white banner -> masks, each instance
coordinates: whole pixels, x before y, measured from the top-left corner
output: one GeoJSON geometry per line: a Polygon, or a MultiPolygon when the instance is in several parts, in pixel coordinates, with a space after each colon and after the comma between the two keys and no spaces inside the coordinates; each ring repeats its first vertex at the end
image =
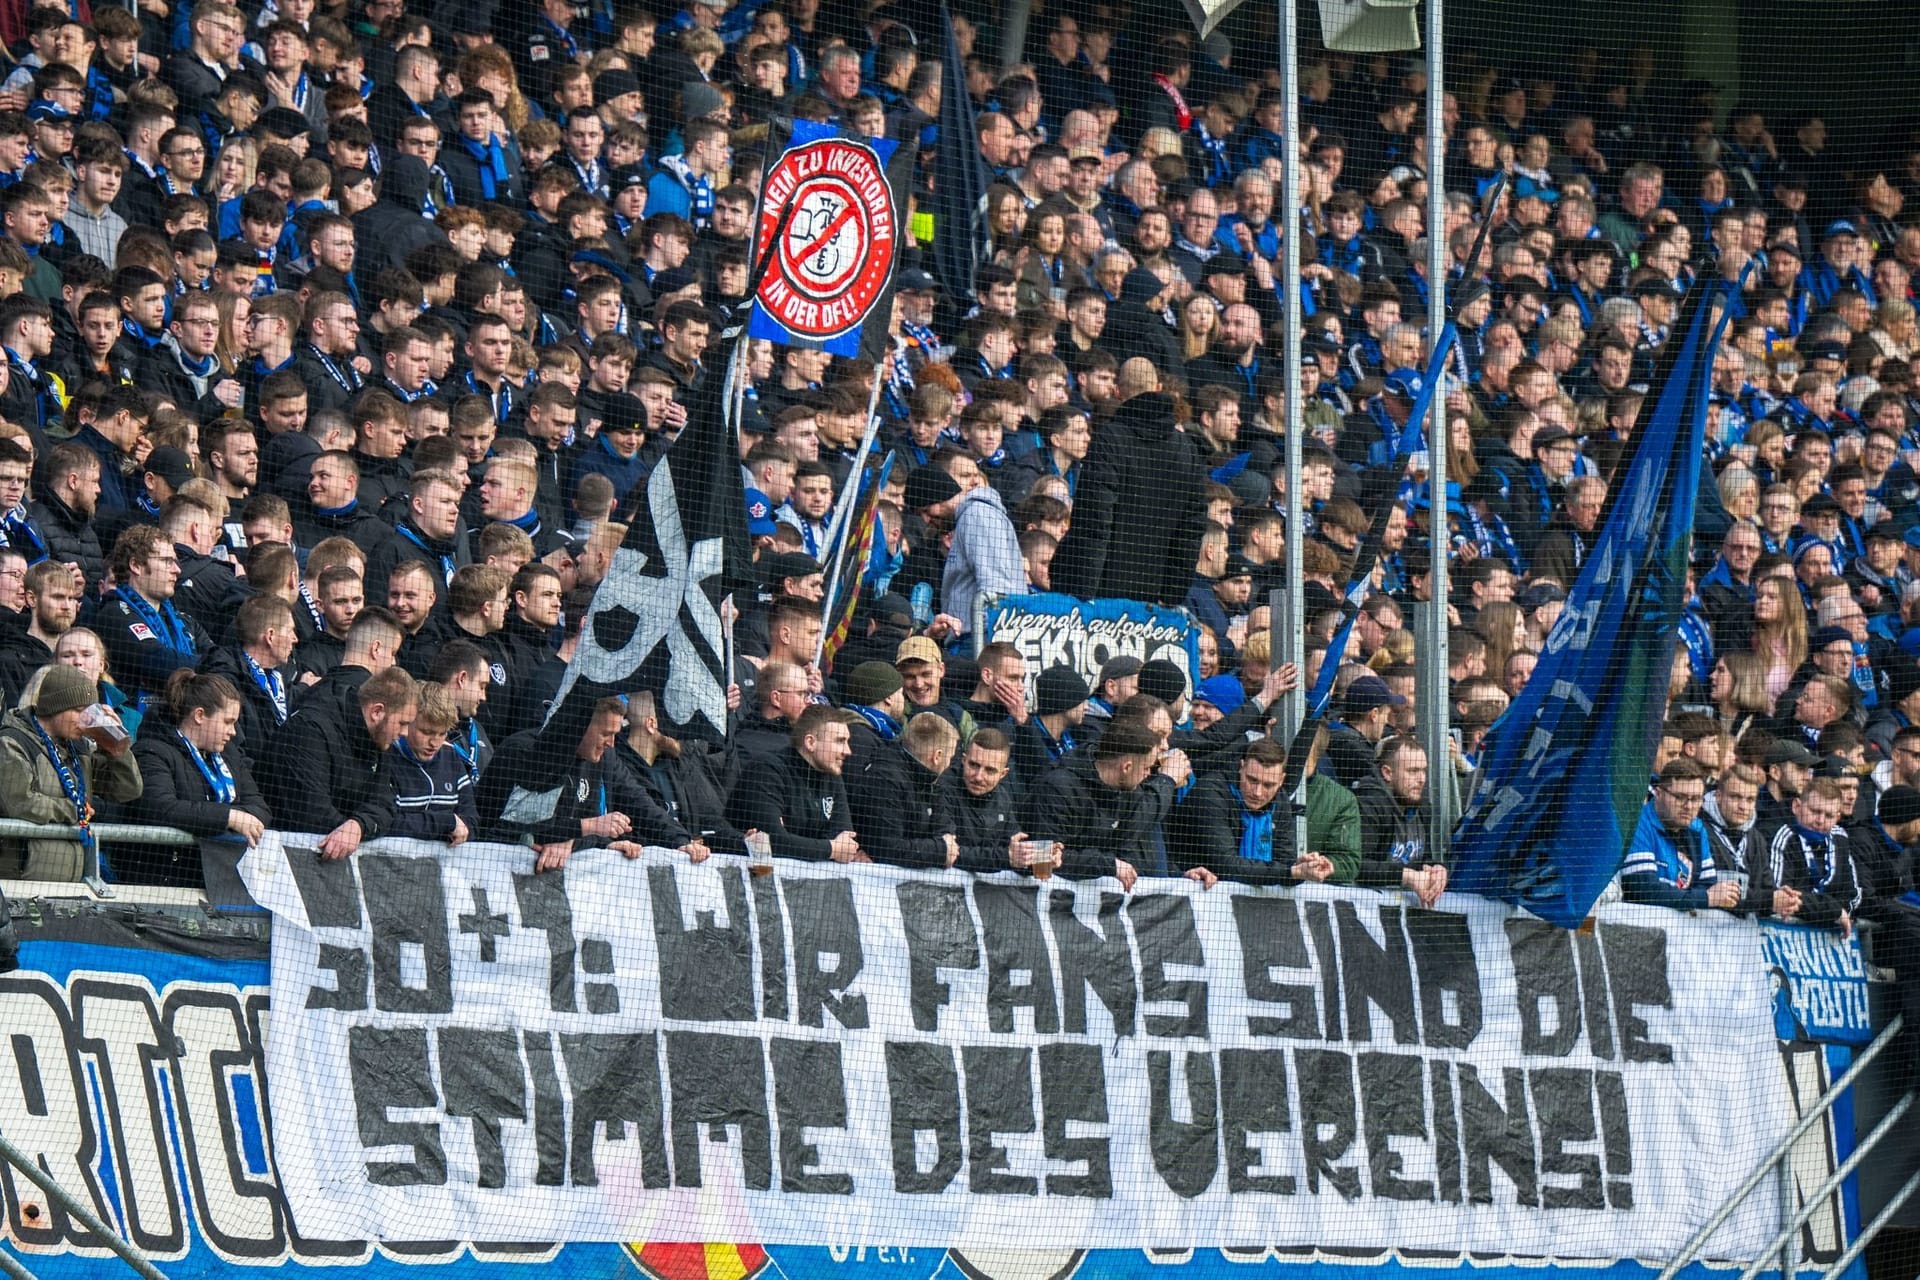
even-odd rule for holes
{"type": "MultiPolygon", "coordinates": [[[[966,1248],[1364,1246],[1558,1256],[1670,1256],[1787,1129],[1791,1116],[1754,925],[1616,905],[1592,934],[1568,933],[1456,895],[1425,912],[1407,894],[1142,880],[1128,896],[1111,880],[1081,883],[789,863],[756,880],[740,858],[582,853],[562,873],[534,874],[526,848],[380,843],[336,864],[271,836],[241,867],[274,922],[268,1061],[278,1171],[303,1235],[371,1239],[729,1240],[966,1248]]],[[[1750,1257],[1779,1221],[1770,1182],[1712,1241],[1711,1256],[1750,1257]]]]}

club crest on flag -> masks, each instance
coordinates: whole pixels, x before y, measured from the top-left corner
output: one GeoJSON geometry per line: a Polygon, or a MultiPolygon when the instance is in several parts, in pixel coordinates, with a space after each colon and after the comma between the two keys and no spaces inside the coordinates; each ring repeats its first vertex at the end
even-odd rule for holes
{"type": "Polygon", "coordinates": [[[900,251],[898,188],[904,176],[895,170],[904,153],[890,140],[851,137],[830,126],[795,121],[789,144],[771,165],[763,183],[756,229],[754,261],[765,265],[756,288],[750,335],[787,344],[813,344],[839,355],[856,356],[862,351],[862,328],[870,317],[886,319],[886,298],[900,251]]]}
{"type": "Polygon", "coordinates": [[[626,1244],[628,1253],[645,1274],[658,1280],[750,1280],[765,1267],[768,1260],[764,1247],[750,1244],[643,1242],[626,1244]]]}

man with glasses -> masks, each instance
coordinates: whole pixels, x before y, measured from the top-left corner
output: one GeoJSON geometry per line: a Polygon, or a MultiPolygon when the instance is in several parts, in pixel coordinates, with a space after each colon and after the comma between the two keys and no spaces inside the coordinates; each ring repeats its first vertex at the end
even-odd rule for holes
{"type": "Polygon", "coordinates": [[[190,46],[167,57],[160,76],[175,91],[183,110],[197,113],[212,105],[229,75],[236,71],[238,53],[245,29],[245,20],[240,8],[221,0],[194,6],[190,27],[190,46]]]}
{"type": "Polygon", "coordinates": [[[140,386],[162,392],[180,408],[204,424],[243,404],[244,390],[240,382],[224,371],[215,355],[220,323],[219,311],[211,294],[199,293],[185,296],[174,311],[174,318],[161,342],[146,351],[135,375],[140,386]]]}
{"type": "Polygon", "coordinates": [[[1732,879],[1721,879],[1708,847],[1706,828],[1699,816],[1706,796],[1705,772],[1691,759],[1679,758],[1666,764],[1652,795],[1643,808],[1619,876],[1625,900],[1689,911],[1703,908],[1736,909],[1742,902],[1741,890],[1732,879]]]}
{"type": "Polygon", "coordinates": [[[143,703],[160,699],[173,672],[183,667],[192,668],[212,644],[197,623],[177,610],[173,602],[180,575],[180,562],[173,542],[159,527],[142,524],[124,530],[112,552],[113,580],[119,585],[94,608],[86,624],[100,635],[107,649],[109,666],[122,690],[143,703]]]}
{"type": "Polygon", "coordinates": [[[352,300],[341,292],[321,292],[310,298],[307,310],[309,338],[295,354],[294,366],[308,389],[310,413],[328,410],[344,413],[365,385],[364,374],[355,359],[360,325],[352,300]]]}
{"type": "Polygon", "coordinates": [[[162,196],[192,194],[204,175],[208,158],[208,151],[203,137],[193,128],[178,125],[168,131],[161,141],[162,168],[155,179],[162,196]]]}

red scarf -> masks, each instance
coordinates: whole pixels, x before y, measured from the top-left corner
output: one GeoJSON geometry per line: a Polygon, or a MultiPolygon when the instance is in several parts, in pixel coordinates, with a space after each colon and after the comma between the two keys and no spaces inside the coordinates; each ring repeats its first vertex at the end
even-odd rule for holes
{"type": "Polygon", "coordinates": [[[1178,130],[1184,133],[1192,127],[1193,117],[1180,91],[1165,75],[1155,74],[1151,79],[1171,98],[1176,110],[1178,130]]]}

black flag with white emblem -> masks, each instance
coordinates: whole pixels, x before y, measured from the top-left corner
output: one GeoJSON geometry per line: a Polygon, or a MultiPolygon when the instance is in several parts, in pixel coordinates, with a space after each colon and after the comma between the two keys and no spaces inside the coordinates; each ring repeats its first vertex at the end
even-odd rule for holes
{"type": "Polygon", "coordinates": [[[645,690],[654,694],[664,728],[674,736],[722,740],[728,723],[726,650],[720,603],[729,594],[748,592],[752,585],[751,545],[746,522],[744,488],[728,389],[741,336],[718,343],[695,395],[682,433],[634,493],[626,536],[588,610],[579,644],[549,714],[545,733],[558,744],[576,742],[599,698],[645,690]]]}

